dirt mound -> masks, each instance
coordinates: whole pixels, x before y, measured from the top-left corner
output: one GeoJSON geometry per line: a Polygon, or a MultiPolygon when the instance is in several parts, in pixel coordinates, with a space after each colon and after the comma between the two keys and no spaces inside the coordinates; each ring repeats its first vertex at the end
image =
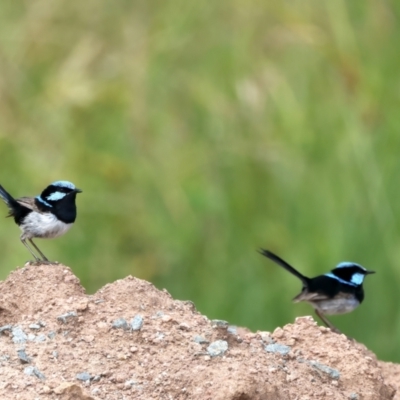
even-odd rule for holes
{"type": "Polygon", "coordinates": [[[7,280],[0,283],[0,399],[17,399],[157,399],[245,400],[256,399],[393,399],[399,380],[399,366],[378,362],[373,354],[362,345],[316,324],[311,317],[298,318],[295,323],[277,329],[271,334],[267,332],[252,333],[229,325],[223,321],[211,321],[197,311],[192,303],[174,300],[166,291],[160,291],[148,282],[130,277],[105,286],[92,296],[87,295],[69,268],[61,265],[27,266],[11,273],[7,280]]]}

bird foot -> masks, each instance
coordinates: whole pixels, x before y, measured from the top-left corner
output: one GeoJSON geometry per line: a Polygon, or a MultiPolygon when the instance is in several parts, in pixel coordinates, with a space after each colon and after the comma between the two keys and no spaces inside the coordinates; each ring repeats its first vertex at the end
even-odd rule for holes
{"type": "Polygon", "coordinates": [[[42,260],[30,260],[32,261],[28,261],[27,264],[35,266],[44,265],[56,265],[60,264],[56,261],[42,260]]]}

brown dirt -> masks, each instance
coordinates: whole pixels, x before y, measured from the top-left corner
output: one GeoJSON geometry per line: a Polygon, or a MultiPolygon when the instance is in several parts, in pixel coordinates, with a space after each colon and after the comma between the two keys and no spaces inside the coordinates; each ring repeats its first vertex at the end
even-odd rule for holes
{"type": "Polygon", "coordinates": [[[0,334],[0,399],[69,399],[178,399],[226,400],[319,399],[393,399],[400,380],[400,365],[379,362],[374,355],[361,344],[317,326],[311,317],[298,318],[295,323],[277,329],[271,334],[267,332],[253,333],[245,329],[227,328],[223,323],[213,322],[196,311],[192,303],[174,300],[166,291],[159,291],[151,283],[131,277],[107,285],[92,296],[86,295],[70,268],[60,265],[28,265],[11,273],[7,280],[0,283],[0,327],[11,324],[15,332],[5,329],[0,334]],[[113,328],[113,323],[121,317],[129,323],[138,314],[144,319],[140,330],[113,328]],[[211,357],[207,349],[209,344],[218,340],[227,341],[228,348],[225,354],[211,357]],[[77,379],[77,374],[87,372],[91,379],[83,381],[77,379]],[[193,339],[197,334],[210,343],[198,343],[193,339]],[[63,321],[57,317],[75,311],[76,316],[65,317],[63,321]],[[17,327],[29,337],[19,336],[17,327]],[[19,358],[29,357],[25,362],[19,358]]]}

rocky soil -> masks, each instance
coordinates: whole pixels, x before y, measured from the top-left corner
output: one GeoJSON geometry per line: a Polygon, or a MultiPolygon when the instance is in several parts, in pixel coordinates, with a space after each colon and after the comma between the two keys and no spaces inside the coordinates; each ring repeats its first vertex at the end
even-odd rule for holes
{"type": "Polygon", "coordinates": [[[117,399],[136,399],[267,400],[346,399],[353,400],[400,399],[396,392],[400,379],[400,365],[379,362],[373,354],[361,344],[316,325],[311,317],[298,318],[295,322],[272,332],[252,332],[229,325],[223,321],[211,320],[197,311],[192,303],[172,299],[168,292],[157,290],[151,283],[131,277],[107,285],[93,295],[86,295],[77,278],[68,267],[61,265],[27,265],[10,273],[7,280],[0,282],[0,399],[60,399],[64,400],[117,399]]]}

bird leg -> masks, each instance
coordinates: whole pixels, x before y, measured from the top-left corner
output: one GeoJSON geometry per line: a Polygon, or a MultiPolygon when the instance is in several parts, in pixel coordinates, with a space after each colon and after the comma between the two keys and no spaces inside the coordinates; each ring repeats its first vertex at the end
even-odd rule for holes
{"type": "Polygon", "coordinates": [[[40,260],[34,253],[28,245],[24,239],[21,239],[22,244],[25,246],[34,258],[36,262],[39,262],[40,260]]]}
{"type": "Polygon", "coordinates": [[[328,327],[334,332],[340,334],[341,334],[340,330],[339,330],[328,320],[326,318],[318,309],[315,309],[315,312],[318,317],[322,320],[324,324],[328,327]]]}
{"type": "Polygon", "coordinates": [[[30,242],[41,256],[42,257],[42,261],[49,261],[46,257],[34,243],[32,239],[28,239],[30,242]]]}

